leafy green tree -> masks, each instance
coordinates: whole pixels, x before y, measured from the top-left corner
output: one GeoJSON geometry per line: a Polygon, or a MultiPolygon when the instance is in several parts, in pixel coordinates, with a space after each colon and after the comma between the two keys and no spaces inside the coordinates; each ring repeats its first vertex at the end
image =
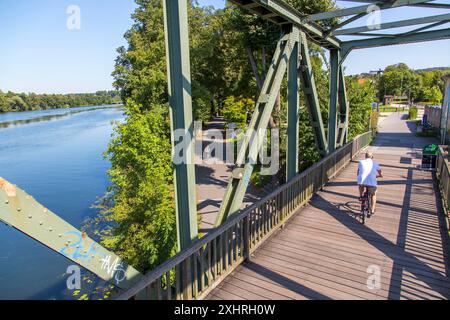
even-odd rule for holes
{"type": "Polygon", "coordinates": [[[110,200],[114,205],[103,212],[108,221],[113,222],[114,227],[111,235],[103,238],[103,244],[112,249],[141,271],[147,271],[166,260],[175,253],[176,245],[176,222],[174,213],[173,190],[172,184],[173,178],[170,140],[164,138],[170,135],[170,127],[167,120],[167,105],[153,105],[153,111],[135,112],[143,108],[129,100],[126,108],[128,116],[126,123],[118,125],[115,130],[115,136],[109,146],[107,153],[113,167],[109,172],[112,185],[110,189],[110,200]]]}
{"type": "Polygon", "coordinates": [[[255,102],[253,100],[246,98],[236,98],[230,95],[224,102],[222,113],[227,123],[229,124],[233,123],[237,125],[237,127],[241,129],[245,129],[249,118],[254,107],[255,102]]]}
{"type": "Polygon", "coordinates": [[[350,107],[349,120],[349,131],[348,135],[350,140],[359,135],[365,132],[369,129],[369,123],[372,110],[371,104],[374,100],[377,92],[371,82],[367,81],[363,83],[359,83],[357,77],[346,77],[347,94],[350,107]]]}
{"type": "Polygon", "coordinates": [[[100,91],[95,93],[73,94],[68,94],[64,95],[60,94],[42,94],[28,93],[30,94],[9,92],[6,94],[0,93],[0,112],[39,110],[55,109],[60,108],[67,108],[87,106],[93,106],[118,103],[121,102],[117,91],[100,91]]]}
{"type": "Polygon", "coordinates": [[[415,100],[419,97],[420,87],[420,77],[404,63],[399,64],[386,67],[384,72],[380,79],[378,87],[380,100],[383,100],[384,94],[391,95],[400,96],[407,95],[411,100],[415,100]]]}
{"type": "Polygon", "coordinates": [[[441,90],[438,86],[435,86],[426,88],[421,89],[424,91],[422,93],[423,97],[423,101],[435,104],[439,104],[442,103],[443,97],[443,95],[441,90]]]}

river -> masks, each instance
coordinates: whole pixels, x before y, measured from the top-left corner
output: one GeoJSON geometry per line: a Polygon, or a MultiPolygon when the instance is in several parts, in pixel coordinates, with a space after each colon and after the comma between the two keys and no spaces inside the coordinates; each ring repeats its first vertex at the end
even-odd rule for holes
{"type": "MultiPolygon", "coordinates": [[[[112,121],[124,121],[124,116],[121,107],[89,107],[28,112],[0,114],[0,175],[25,190],[41,203],[79,229],[87,218],[94,217],[99,212],[91,207],[95,200],[104,194],[108,185],[107,171],[110,165],[102,156],[110,140],[113,129],[112,121]]],[[[73,264],[61,256],[12,228],[0,223],[0,299],[74,299],[79,298],[67,290],[65,273],[68,266],[73,264]]]]}

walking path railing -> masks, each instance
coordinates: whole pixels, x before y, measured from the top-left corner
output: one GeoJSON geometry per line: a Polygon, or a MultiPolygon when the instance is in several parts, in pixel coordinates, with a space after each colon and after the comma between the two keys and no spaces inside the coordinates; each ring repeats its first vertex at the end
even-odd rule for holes
{"type": "MultiPolygon", "coordinates": [[[[450,209],[450,177],[449,160],[448,151],[444,150],[442,146],[440,146],[437,159],[437,166],[436,175],[438,180],[441,193],[445,208],[446,216],[450,209]]],[[[449,220],[447,215],[447,231],[449,228],[449,220]]]]}
{"type": "Polygon", "coordinates": [[[265,240],[282,227],[298,208],[308,203],[312,196],[341,171],[364,147],[368,146],[372,137],[372,133],[368,132],[359,136],[282,186],[253,205],[230,217],[225,224],[212,231],[189,248],[179,253],[143,277],[136,285],[119,296],[119,300],[137,299],[141,298],[161,300],[181,300],[202,299],[239,265],[251,259],[251,255],[265,240]]]}

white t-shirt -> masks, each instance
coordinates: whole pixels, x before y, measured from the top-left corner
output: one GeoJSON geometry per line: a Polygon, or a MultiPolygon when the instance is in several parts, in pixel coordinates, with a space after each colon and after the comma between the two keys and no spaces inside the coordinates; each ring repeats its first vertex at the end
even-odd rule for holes
{"type": "Polygon", "coordinates": [[[358,167],[358,185],[371,186],[376,187],[377,185],[377,174],[380,169],[380,168],[379,164],[371,159],[360,160],[358,167]]]}

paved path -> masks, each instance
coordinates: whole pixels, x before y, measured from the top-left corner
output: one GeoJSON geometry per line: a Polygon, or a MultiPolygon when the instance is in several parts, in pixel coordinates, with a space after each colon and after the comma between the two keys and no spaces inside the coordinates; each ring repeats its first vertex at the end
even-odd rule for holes
{"type": "Polygon", "coordinates": [[[378,213],[363,226],[357,217],[359,210],[355,180],[357,163],[353,162],[333,181],[314,197],[310,205],[299,211],[285,227],[269,239],[255,252],[251,262],[239,267],[209,295],[208,299],[425,299],[448,299],[450,295],[450,282],[447,276],[446,238],[443,231],[444,221],[438,213],[441,209],[436,187],[431,173],[420,170],[420,149],[432,140],[416,137],[413,133],[415,129],[413,125],[405,121],[406,115],[394,114],[383,122],[373,148],[376,158],[383,167],[385,177],[380,183],[378,213]]]}
{"type": "MultiPolygon", "coordinates": [[[[201,215],[200,232],[205,233],[214,228],[220,206],[225,195],[231,175],[233,165],[227,164],[221,156],[226,156],[227,148],[227,143],[223,140],[226,136],[224,126],[224,122],[219,118],[207,123],[206,130],[215,130],[217,136],[209,135],[204,132],[202,137],[203,141],[202,154],[196,154],[196,176],[198,212],[201,215]],[[204,161],[203,157],[208,154],[206,150],[213,142],[216,144],[221,144],[223,149],[223,154],[218,156],[217,154],[208,161],[204,161]]],[[[250,205],[260,199],[264,191],[249,187],[243,203],[243,207],[250,205]]],[[[229,162],[234,164],[234,161],[229,162]]]]}

